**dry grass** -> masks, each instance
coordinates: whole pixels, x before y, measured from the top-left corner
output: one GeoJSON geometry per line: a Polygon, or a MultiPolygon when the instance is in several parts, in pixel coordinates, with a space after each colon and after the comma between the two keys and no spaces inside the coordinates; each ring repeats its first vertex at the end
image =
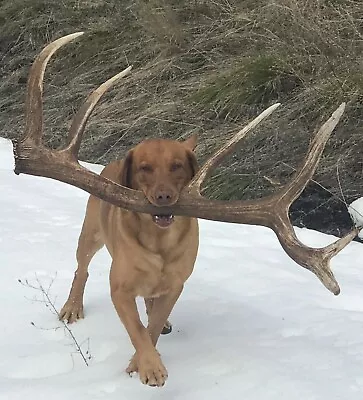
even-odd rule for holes
{"type": "MultiPolygon", "coordinates": [[[[362,132],[363,76],[363,21],[360,1],[346,0],[277,0],[273,1],[225,0],[154,0],[148,1],[62,0],[5,0],[0,5],[0,25],[2,29],[0,40],[0,136],[17,137],[23,129],[23,100],[27,73],[34,56],[47,42],[64,34],[80,30],[88,32],[81,40],[62,49],[47,71],[45,97],[45,119],[48,141],[53,146],[59,146],[69,125],[69,120],[86,95],[97,85],[129,64],[135,65],[133,74],[110,92],[92,117],[82,146],[82,158],[103,163],[122,156],[128,148],[146,137],[157,136],[179,138],[198,131],[200,138],[198,153],[200,159],[262,109],[276,101],[284,103],[282,109],[246,140],[242,148],[221,167],[211,179],[206,190],[210,196],[221,198],[247,198],[258,197],[274,189],[271,181],[284,182],[303,157],[311,135],[322,121],[343,101],[348,102],[346,115],[327,147],[316,178],[336,196],[342,197],[337,182],[338,171],[347,201],[362,195],[363,185],[363,136],[362,132]]],[[[317,216],[310,212],[323,202],[329,216],[341,220],[342,204],[312,185],[301,202],[297,203],[296,220],[311,226],[317,216]]],[[[339,234],[338,228],[327,229],[339,234]]]]}

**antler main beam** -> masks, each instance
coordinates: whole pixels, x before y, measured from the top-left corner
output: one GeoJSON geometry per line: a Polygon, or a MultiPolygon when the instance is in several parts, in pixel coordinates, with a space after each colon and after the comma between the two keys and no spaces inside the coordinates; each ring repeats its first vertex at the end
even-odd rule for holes
{"type": "MultiPolygon", "coordinates": [[[[163,213],[227,222],[261,225],[271,228],[276,234],[285,252],[301,266],[313,272],[332,293],[339,294],[339,286],[329,266],[330,259],[345,247],[359,232],[354,228],[349,234],[326,247],[319,249],[307,247],[299,241],[289,219],[288,212],[290,206],[303,190],[313,175],[327,141],[342,115],[346,106],[343,102],[316,134],[302,166],[295,174],[289,183],[273,195],[253,201],[236,201],[230,202],[205,199],[200,193],[200,188],[209,173],[229,154],[234,150],[243,137],[276,109],[279,104],[271,106],[257,117],[207,160],[188,187],[184,189],[177,204],[171,207],[163,207],[163,213]]],[[[34,62],[29,75],[26,100],[26,125],[24,135],[18,142],[14,141],[15,172],[51,178],[78,187],[103,200],[132,211],[153,214],[160,214],[160,208],[150,204],[142,193],[122,186],[84,168],[78,162],[78,152],[87,121],[100,98],[113,84],[130,72],[131,66],[108,80],[91,94],[73,119],[66,146],[59,150],[51,150],[42,144],[43,124],[42,99],[44,71],[50,58],[58,48],[84,34],[79,32],[61,38],[51,43],[43,49],[34,62]]]]}

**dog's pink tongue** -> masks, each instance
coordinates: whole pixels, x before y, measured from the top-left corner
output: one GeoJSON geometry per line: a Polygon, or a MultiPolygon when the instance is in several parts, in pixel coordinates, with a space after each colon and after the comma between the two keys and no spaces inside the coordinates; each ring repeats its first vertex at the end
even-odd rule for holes
{"type": "Polygon", "coordinates": [[[174,216],[172,215],[154,215],[153,217],[153,221],[159,226],[165,228],[169,226],[173,222],[174,218],[174,216]]]}

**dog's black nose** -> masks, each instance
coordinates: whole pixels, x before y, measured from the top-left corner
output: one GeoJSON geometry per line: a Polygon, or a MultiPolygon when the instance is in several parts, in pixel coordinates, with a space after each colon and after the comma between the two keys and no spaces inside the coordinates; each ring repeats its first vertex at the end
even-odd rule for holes
{"type": "Polygon", "coordinates": [[[167,189],[168,188],[160,188],[155,191],[154,199],[156,204],[161,206],[170,205],[174,203],[175,202],[173,193],[172,191],[167,189]]]}
{"type": "Polygon", "coordinates": [[[172,197],[173,196],[169,193],[165,191],[158,191],[156,194],[156,200],[159,205],[166,205],[170,204],[172,197]]]}

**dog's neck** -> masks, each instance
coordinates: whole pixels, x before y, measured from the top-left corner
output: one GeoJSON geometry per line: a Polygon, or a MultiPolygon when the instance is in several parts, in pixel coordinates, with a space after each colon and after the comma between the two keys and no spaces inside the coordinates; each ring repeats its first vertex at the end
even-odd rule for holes
{"type": "Polygon", "coordinates": [[[140,214],[135,212],[127,211],[124,220],[128,230],[130,231],[142,247],[154,253],[161,254],[170,251],[170,247],[177,246],[190,229],[191,218],[185,217],[175,217],[173,222],[168,228],[161,228],[154,223],[150,215],[140,214]]]}

